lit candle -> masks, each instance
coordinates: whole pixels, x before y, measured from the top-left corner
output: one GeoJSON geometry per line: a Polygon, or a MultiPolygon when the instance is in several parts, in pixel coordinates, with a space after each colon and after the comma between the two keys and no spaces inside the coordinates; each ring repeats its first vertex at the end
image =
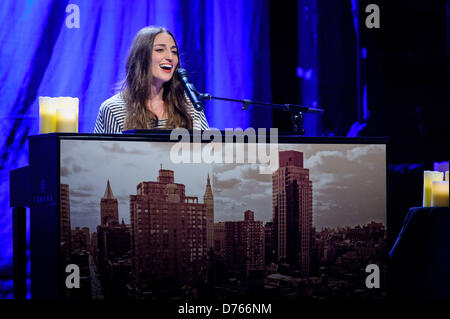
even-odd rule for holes
{"type": "Polygon", "coordinates": [[[75,111],[71,108],[62,107],[58,107],[56,110],[56,131],[59,132],[76,132],[76,115],[75,111]]]}
{"type": "Polygon", "coordinates": [[[39,130],[40,134],[50,133],[55,132],[56,128],[56,104],[54,99],[50,97],[39,97],[39,120],[40,118],[39,126],[39,130]]]}
{"type": "Polygon", "coordinates": [[[55,132],[78,132],[79,99],[70,97],[39,97],[40,130],[40,134],[55,132]]]}
{"type": "Polygon", "coordinates": [[[61,108],[68,108],[72,110],[75,115],[75,118],[73,127],[71,131],[69,132],[73,132],[78,133],[78,125],[79,105],[79,100],[78,98],[68,97],[60,97],[58,103],[58,107],[61,108]]]}
{"type": "Polygon", "coordinates": [[[431,186],[432,181],[443,181],[443,174],[442,172],[432,171],[424,171],[424,178],[423,199],[423,207],[430,207],[431,205],[431,186]]]}
{"type": "Polygon", "coordinates": [[[449,206],[449,182],[447,181],[432,181],[431,207],[432,206],[447,207],[449,206]]]}

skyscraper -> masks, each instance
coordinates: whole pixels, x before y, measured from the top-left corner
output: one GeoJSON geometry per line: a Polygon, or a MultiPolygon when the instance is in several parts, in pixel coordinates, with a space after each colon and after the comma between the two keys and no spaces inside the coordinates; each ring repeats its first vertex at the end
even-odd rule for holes
{"type": "Polygon", "coordinates": [[[72,230],[72,236],[71,241],[72,239],[71,247],[72,245],[72,251],[78,250],[82,250],[89,251],[90,249],[90,245],[91,241],[90,236],[90,232],[89,228],[85,227],[84,227],[80,229],[80,227],[76,227],[76,228],[72,230]]]}
{"type": "Polygon", "coordinates": [[[159,281],[186,282],[193,280],[205,280],[207,273],[207,227],[206,204],[199,202],[197,197],[185,196],[185,184],[174,183],[174,172],[160,168],[157,181],[142,182],[137,185],[137,195],[130,195],[130,210],[132,249],[134,257],[134,273],[139,283],[148,284],[154,284],[159,281]]]}
{"type": "Polygon", "coordinates": [[[71,233],[70,210],[70,203],[69,184],[60,184],[60,236],[61,244],[60,242],[61,253],[63,257],[65,263],[64,267],[70,263],[70,256],[72,248],[71,245],[71,233]]]}
{"type": "Polygon", "coordinates": [[[309,169],[303,168],[303,153],[296,151],[284,151],[279,153],[279,168],[272,174],[273,190],[273,230],[275,238],[275,257],[280,261],[286,261],[291,265],[298,268],[303,276],[309,275],[310,267],[311,239],[312,219],[312,183],[309,177],[309,169]]]}
{"type": "Polygon", "coordinates": [[[214,248],[214,199],[211,187],[209,174],[208,173],[207,182],[205,193],[203,199],[204,203],[206,206],[206,213],[207,233],[207,248],[208,250],[212,248],[214,248]]]}
{"type": "Polygon", "coordinates": [[[215,241],[214,249],[216,254],[221,256],[223,257],[225,251],[226,243],[226,237],[225,239],[226,234],[225,223],[223,222],[217,222],[219,223],[214,223],[214,243],[215,241]]]}
{"type": "Polygon", "coordinates": [[[263,275],[264,267],[264,230],[262,222],[254,220],[254,212],[250,210],[244,211],[244,221],[229,221],[225,222],[225,261],[228,271],[241,275],[243,278],[247,278],[253,273],[263,275]]]}
{"type": "MultiPolygon", "coordinates": [[[[97,246],[96,258],[97,262],[97,266],[103,275],[102,280],[105,289],[104,293],[108,296],[116,294],[118,292],[112,292],[118,289],[115,285],[120,285],[124,282],[118,274],[124,269],[120,267],[118,269],[115,265],[119,262],[123,262],[122,258],[126,257],[130,250],[130,246],[131,237],[129,227],[122,221],[119,225],[118,208],[118,200],[114,196],[108,179],[104,195],[100,202],[101,220],[101,225],[98,225],[96,230],[97,246]]],[[[124,266],[125,268],[129,267],[127,262],[124,266]]],[[[120,286],[122,290],[124,285],[120,286]]]]}
{"type": "Polygon", "coordinates": [[[101,200],[101,206],[100,204],[101,212],[101,226],[115,225],[119,223],[118,212],[118,200],[114,196],[110,184],[109,180],[108,178],[106,189],[103,197],[101,200]]]}
{"type": "Polygon", "coordinates": [[[273,262],[275,261],[274,254],[274,248],[273,223],[271,222],[267,222],[264,226],[264,240],[265,260],[265,264],[268,265],[273,262]]]}

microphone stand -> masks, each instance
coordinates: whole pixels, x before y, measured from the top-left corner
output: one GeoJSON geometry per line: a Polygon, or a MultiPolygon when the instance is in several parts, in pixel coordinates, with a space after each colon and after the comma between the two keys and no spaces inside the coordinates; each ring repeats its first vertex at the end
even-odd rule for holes
{"type": "Polygon", "coordinates": [[[319,113],[321,114],[325,111],[322,109],[314,108],[291,104],[278,104],[258,101],[254,101],[247,99],[242,100],[218,97],[211,96],[210,94],[196,92],[201,99],[206,100],[210,100],[212,99],[226,101],[242,103],[242,110],[247,110],[250,104],[263,106],[272,108],[273,109],[278,109],[289,112],[291,115],[291,120],[293,125],[293,129],[294,133],[298,134],[303,135],[305,134],[303,113],[319,113]]]}

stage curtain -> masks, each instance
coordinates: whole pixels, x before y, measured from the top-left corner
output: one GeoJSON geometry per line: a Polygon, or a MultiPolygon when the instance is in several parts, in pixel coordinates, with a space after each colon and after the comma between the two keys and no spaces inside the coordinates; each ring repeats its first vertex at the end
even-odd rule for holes
{"type": "MultiPolygon", "coordinates": [[[[25,1],[3,0],[0,6],[0,44],[0,186],[0,296],[11,297],[11,269],[12,255],[11,222],[9,203],[9,170],[28,165],[28,151],[27,136],[38,134],[38,96],[71,96],[80,98],[79,131],[87,133],[92,132],[100,103],[116,93],[124,76],[126,58],[133,39],[138,30],[147,25],[162,25],[173,31],[180,47],[182,66],[188,70],[191,79],[199,91],[222,97],[271,101],[270,88],[269,1],[249,0],[208,1],[204,0],[177,1],[173,0],[133,1],[111,0],[31,0],[25,1]],[[79,8],[79,29],[76,24],[76,11],[73,7],[79,8]]],[[[224,102],[206,102],[206,113],[210,126],[222,129],[230,127],[271,127],[271,112],[252,108],[248,111],[240,111],[241,105],[224,102]]]]}

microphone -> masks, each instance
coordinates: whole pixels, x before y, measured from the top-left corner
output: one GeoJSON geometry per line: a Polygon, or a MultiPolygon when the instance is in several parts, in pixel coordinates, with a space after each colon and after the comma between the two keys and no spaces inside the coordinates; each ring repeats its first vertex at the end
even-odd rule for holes
{"type": "Polygon", "coordinates": [[[194,107],[196,111],[202,111],[204,107],[203,106],[202,102],[199,100],[198,93],[194,86],[189,80],[188,75],[186,70],[182,68],[177,69],[177,74],[179,78],[183,84],[185,88],[185,91],[188,96],[192,102],[194,107]]]}

